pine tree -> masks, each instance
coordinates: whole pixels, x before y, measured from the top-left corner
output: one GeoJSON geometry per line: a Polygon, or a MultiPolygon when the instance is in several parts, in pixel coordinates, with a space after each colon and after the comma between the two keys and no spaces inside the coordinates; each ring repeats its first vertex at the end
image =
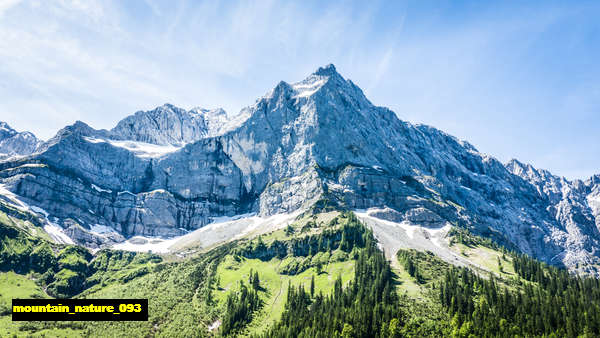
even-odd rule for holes
{"type": "Polygon", "coordinates": [[[254,290],[259,290],[260,286],[260,281],[259,277],[258,272],[255,272],[252,278],[252,286],[254,290]]]}

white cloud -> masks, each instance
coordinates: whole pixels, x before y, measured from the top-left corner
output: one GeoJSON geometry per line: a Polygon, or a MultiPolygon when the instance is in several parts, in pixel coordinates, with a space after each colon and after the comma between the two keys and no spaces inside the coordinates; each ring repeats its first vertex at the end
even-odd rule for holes
{"type": "Polygon", "coordinates": [[[0,17],[2,17],[5,13],[6,12],[21,2],[21,0],[0,0],[0,17]]]}
{"type": "Polygon", "coordinates": [[[381,58],[377,65],[373,78],[371,82],[365,91],[367,95],[375,88],[378,86],[382,78],[387,72],[389,69],[390,65],[394,52],[394,48],[392,47],[387,50],[387,51],[381,58]]]}

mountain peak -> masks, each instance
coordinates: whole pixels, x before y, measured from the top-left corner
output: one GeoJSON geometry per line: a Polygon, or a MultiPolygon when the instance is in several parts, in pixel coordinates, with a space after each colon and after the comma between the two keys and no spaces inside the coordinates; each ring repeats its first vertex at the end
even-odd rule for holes
{"type": "Polygon", "coordinates": [[[205,136],[207,132],[205,122],[200,116],[168,103],[148,111],[140,111],[121,120],[111,131],[114,137],[121,139],[136,141],[160,145],[179,145],[195,141],[205,136]]]}
{"type": "Polygon", "coordinates": [[[164,103],[164,104],[154,109],[154,111],[162,111],[167,110],[178,111],[182,111],[183,109],[176,106],[170,103],[164,103]]]}
{"type": "Polygon", "coordinates": [[[339,74],[336,69],[336,68],[333,64],[329,64],[323,67],[319,67],[313,74],[315,75],[324,76],[328,76],[339,75],[339,74]]]}
{"type": "Polygon", "coordinates": [[[60,129],[57,133],[51,140],[57,140],[68,135],[74,134],[87,135],[85,136],[94,135],[97,131],[84,122],[77,119],[72,125],[65,126],[64,128],[60,129]]]}
{"type": "Polygon", "coordinates": [[[10,137],[18,133],[5,122],[0,121],[0,139],[7,138],[5,137],[10,137]]]}
{"type": "Polygon", "coordinates": [[[197,141],[203,138],[218,134],[222,125],[227,121],[227,113],[221,108],[211,110],[200,108],[195,108],[188,110],[174,106],[168,102],[149,111],[139,111],[121,120],[111,131],[113,137],[119,139],[136,141],[159,145],[173,145],[178,146],[197,141]]]}
{"type": "Polygon", "coordinates": [[[531,181],[533,180],[542,181],[554,180],[555,181],[563,181],[568,182],[569,180],[562,176],[558,176],[554,175],[549,171],[545,169],[537,168],[532,165],[528,163],[523,163],[516,159],[512,159],[505,164],[506,169],[512,174],[531,181]]]}
{"type": "Polygon", "coordinates": [[[337,72],[336,68],[332,63],[323,67],[318,68],[316,71],[303,80],[292,84],[291,86],[284,82],[280,83],[272,93],[276,93],[279,87],[279,91],[293,89],[293,98],[303,98],[310,97],[320,92],[334,93],[336,95],[346,95],[355,99],[353,101],[360,101],[364,103],[368,102],[361,90],[353,83],[349,80],[346,80],[342,75],[337,72]],[[324,90],[320,90],[323,88],[327,88],[324,90]]]}
{"type": "Polygon", "coordinates": [[[526,164],[525,164],[514,158],[510,160],[505,164],[506,167],[510,167],[511,168],[516,167],[525,168],[526,166],[526,164]]]}
{"type": "Polygon", "coordinates": [[[12,128],[5,122],[0,122],[0,159],[15,155],[27,155],[34,152],[41,142],[31,133],[26,131],[24,132],[18,132],[12,128]]]}

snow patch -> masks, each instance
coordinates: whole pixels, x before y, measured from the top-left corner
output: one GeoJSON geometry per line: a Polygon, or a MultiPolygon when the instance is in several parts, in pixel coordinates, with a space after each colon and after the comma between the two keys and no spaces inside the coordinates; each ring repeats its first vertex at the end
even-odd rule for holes
{"type": "Polygon", "coordinates": [[[187,234],[179,237],[176,243],[168,250],[175,251],[180,251],[191,247],[198,248],[206,248],[233,240],[245,237],[251,237],[266,233],[283,228],[294,221],[301,211],[297,211],[290,214],[279,214],[266,217],[260,217],[253,214],[245,214],[228,217],[218,217],[214,218],[213,222],[201,228],[187,234]]]}
{"type": "Polygon", "coordinates": [[[223,216],[215,217],[211,218],[212,222],[206,225],[214,224],[225,223],[238,220],[244,218],[249,218],[255,216],[255,213],[246,213],[248,214],[243,214],[232,216],[223,216]]]}
{"type": "Polygon", "coordinates": [[[90,232],[97,234],[102,235],[110,233],[118,233],[113,229],[105,225],[96,224],[94,225],[90,225],[90,232]]]}
{"type": "Polygon", "coordinates": [[[101,139],[89,137],[83,137],[88,142],[96,144],[97,143],[107,143],[115,147],[122,148],[127,150],[131,152],[136,156],[142,158],[151,158],[160,157],[173,152],[180,150],[183,146],[163,145],[157,145],[143,142],[127,140],[124,141],[116,140],[101,139]]]}
{"type": "Polygon", "coordinates": [[[103,189],[99,187],[92,183],[91,186],[93,189],[99,192],[113,193],[112,192],[111,190],[103,189]]]}
{"type": "Polygon", "coordinates": [[[327,186],[330,190],[331,189],[339,191],[344,191],[345,189],[346,188],[342,185],[337,183],[330,182],[327,182],[327,186]]]}
{"type": "Polygon", "coordinates": [[[221,321],[220,320],[216,320],[216,321],[212,323],[212,324],[208,326],[208,330],[211,331],[212,331],[220,327],[221,323],[221,321]]]}
{"type": "Polygon", "coordinates": [[[19,200],[17,196],[9,190],[5,188],[4,184],[0,184],[0,198],[2,198],[17,208],[23,211],[28,211],[30,210],[29,206],[25,203],[19,200]]]}
{"type": "Polygon", "coordinates": [[[170,193],[168,192],[164,189],[156,189],[151,191],[150,191],[145,194],[163,193],[170,193]]]}
{"type": "Polygon", "coordinates": [[[48,224],[44,225],[44,229],[50,236],[53,239],[59,243],[68,244],[75,244],[71,238],[65,234],[62,228],[54,223],[48,222],[48,224]]]}
{"type": "Polygon", "coordinates": [[[49,214],[49,213],[44,210],[44,209],[34,206],[30,206],[30,209],[37,213],[41,213],[42,214],[47,218],[49,214]]]}
{"type": "Polygon", "coordinates": [[[133,196],[137,196],[136,195],[129,191],[121,191],[117,193],[117,195],[128,194],[133,196]]]}
{"type": "Polygon", "coordinates": [[[7,189],[6,189],[4,185],[0,184],[0,197],[3,197],[15,207],[23,211],[32,212],[44,215],[44,219],[46,224],[43,227],[44,231],[54,240],[59,243],[68,244],[75,244],[71,238],[63,232],[63,228],[49,220],[49,213],[43,209],[39,207],[35,206],[31,206],[26,203],[21,201],[16,195],[7,189]]]}
{"type": "Polygon", "coordinates": [[[362,209],[358,209],[353,212],[359,217],[362,218],[376,218],[378,222],[379,222],[392,227],[398,227],[404,230],[406,234],[410,239],[414,239],[415,230],[416,231],[423,228],[419,226],[410,223],[406,221],[400,222],[394,222],[378,218],[370,215],[370,211],[381,210],[379,209],[372,209],[366,210],[362,209]]]}
{"type": "Polygon", "coordinates": [[[100,143],[106,143],[107,141],[103,139],[99,139],[90,137],[84,137],[84,141],[85,139],[87,142],[95,144],[100,143]]]}
{"type": "Polygon", "coordinates": [[[169,253],[169,247],[177,241],[181,236],[168,239],[157,237],[153,237],[135,236],[124,242],[118,243],[112,246],[112,249],[129,251],[140,252],[165,253],[169,253]]]}
{"type": "Polygon", "coordinates": [[[308,97],[312,95],[316,92],[326,83],[327,79],[325,78],[310,82],[305,82],[305,81],[297,83],[292,85],[293,90],[296,92],[295,98],[308,97]]]}
{"type": "MultiPolygon", "coordinates": [[[[33,163],[28,163],[15,167],[6,169],[9,170],[15,170],[23,168],[42,168],[47,166],[43,164],[33,163]]],[[[17,157],[24,157],[22,156],[14,156],[17,157]]]]}

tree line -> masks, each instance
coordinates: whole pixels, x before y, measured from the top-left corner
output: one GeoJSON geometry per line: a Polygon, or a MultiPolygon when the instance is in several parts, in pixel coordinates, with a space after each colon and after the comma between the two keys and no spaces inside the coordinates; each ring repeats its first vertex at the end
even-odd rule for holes
{"type": "Polygon", "coordinates": [[[452,317],[453,335],[466,337],[470,335],[481,336],[560,336],[575,337],[579,336],[592,337],[600,336],[600,281],[596,278],[571,275],[564,269],[548,266],[525,255],[516,255],[512,261],[517,273],[523,280],[518,280],[514,287],[501,285],[492,274],[487,278],[479,276],[467,269],[452,267],[447,271],[439,288],[439,299],[452,317]]]}

